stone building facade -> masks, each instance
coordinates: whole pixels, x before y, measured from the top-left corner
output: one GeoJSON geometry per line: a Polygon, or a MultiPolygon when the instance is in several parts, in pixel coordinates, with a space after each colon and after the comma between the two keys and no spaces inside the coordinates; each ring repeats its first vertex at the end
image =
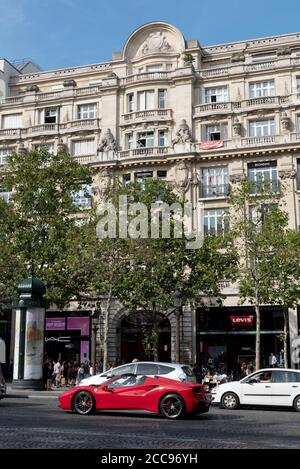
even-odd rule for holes
{"type": "MultiPolygon", "coordinates": [[[[121,52],[116,52],[108,62],[41,72],[35,66],[17,67],[4,59],[0,61],[0,165],[5,165],[6,156],[14,149],[47,145],[50,151],[55,151],[62,145],[81,163],[95,168],[94,195],[104,197],[114,176],[126,182],[148,177],[171,180],[194,206],[191,225],[195,230],[203,226],[205,231],[214,232],[225,229],[222,216],[228,208],[228,193],[245,176],[253,180],[272,180],[275,189],[284,180],[290,227],[297,228],[300,224],[299,201],[300,189],[300,34],[291,34],[204,47],[196,40],[187,40],[176,27],[164,22],[154,22],[142,26],[131,34],[121,52]]],[[[222,311],[211,303],[210,312],[217,324],[211,324],[206,312],[185,310],[182,319],[182,360],[188,362],[200,361],[216,365],[250,360],[253,355],[254,330],[234,327],[229,321],[230,316],[252,316],[251,305],[238,307],[237,289],[225,282],[222,288],[226,298],[222,311]]],[[[278,337],[282,331],[281,310],[272,308],[266,312],[264,360],[266,365],[270,352],[280,353],[281,346],[278,337]]],[[[127,315],[117,303],[111,320],[110,343],[110,358],[122,360],[122,322],[127,315]]],[[[298,336],[299,328],[297,310],[289,312],[291,341],[298,336]]],[[[163,346],[174,359],[174,315],[167,316],[170,323],[170,343],[163,346]]],[[[138,324],[127,324],[128,335],[138,324]]],[[[8,199],[10,194],[1,194],[8,199]]]]}

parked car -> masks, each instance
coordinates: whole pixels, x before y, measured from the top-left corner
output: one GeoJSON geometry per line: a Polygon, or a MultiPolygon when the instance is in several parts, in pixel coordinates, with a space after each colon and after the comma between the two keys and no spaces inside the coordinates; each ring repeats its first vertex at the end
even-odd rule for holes
{"type": "Polygon", "coordinates": [[[133,363],[125,364],[102,373],[84,379],[80,381],[79,386],[84,386],[92,384],[98,385],[103,383],[112,377],[130,373],[131,374],[154,376],[163,376],[166,378],[173,379],[179,381],[184,381],[196,383],[196,377],[191,367],[186,365],[170,363],[150,362],[135,362],[133,363]]]}
{"type": "Polygon", "coordinates": [[[6,386],[2,371],[1,364],[0,365],[0,399],[3,399],[5,397],[6,393],[6,386]]]}
{"type": "Polygon", "coordinates": [[[251,405],[282,406],[293,407],[296,411],[300,412],[300,370],[277,368],[266,368],[253,373],[239,381],[222,384],[216,387],[212,391],[212,400],[213,404],[219,403],[223,408],[230,409],[235,409],[241,405],[251,405]]]}
{"type": "Polygon", "coordinates": [[[92,385],[72,388],[59,396],[59,407],[65,410],[70,410],[82,415],[90,414],[97,410],[142,410],[158,414],[170,419],[176,419],[182,417],[186,414],[191,414],[208,412],[211,402],[211,395],[207,386],[200,384],[195,384],[173,380],[160,376],[151,377],[143,375],[126,374],[112,378],[99,386],[92,385]]]}

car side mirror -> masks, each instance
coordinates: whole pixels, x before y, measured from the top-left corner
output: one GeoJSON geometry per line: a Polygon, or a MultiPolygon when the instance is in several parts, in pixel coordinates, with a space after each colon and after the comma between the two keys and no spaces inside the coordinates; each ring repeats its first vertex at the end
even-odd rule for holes
{"type": "Polygon", "coordinates": [[[107,392],[113,392],[113,389],[108,387],[106,384],[104,387],[103,385],[103,390],[107,392]]]}
{"type": "Polygon", "coordinates": [[[107,374],[106,374],[105,378],[108,379],[112,378],[113,376],[113,374],[111,373],[107,374]]]}

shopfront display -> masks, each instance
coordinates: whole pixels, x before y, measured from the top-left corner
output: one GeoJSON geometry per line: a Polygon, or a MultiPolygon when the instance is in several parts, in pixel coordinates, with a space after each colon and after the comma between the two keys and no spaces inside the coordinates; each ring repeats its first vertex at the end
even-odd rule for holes
{"type": "Polygon", "coordinates": [[[85,362],[90,360],[91,323],[90,312],[84,312],[83,315],[65,315],[61,316],[52,314],[51,317],[48,312],[45,321],[45,353],[47,357],[55,360],[59,358],[62,360],[71,361],[79,363],[85,362]]]}
{"type": "MultiPolygon", "coordinates": [[[[197,359],[199,364],[213,368],[224,368],[229,372],[243,365],[255,362],[256,315],[253,307],[234,307],[230,308],[198,308],[197,313],[197,359]]],[[[269,358],[271,353],[275,354],[279,356],[283,347],[282,338],[284,323],[282,307],[261,307],[261,366],[269,366],[269,358]]]]}

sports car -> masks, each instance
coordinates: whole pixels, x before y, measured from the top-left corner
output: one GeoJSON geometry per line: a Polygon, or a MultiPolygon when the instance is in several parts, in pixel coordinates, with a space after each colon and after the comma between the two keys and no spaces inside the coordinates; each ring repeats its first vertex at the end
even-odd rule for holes
{"type": "Polygon", "coordinates": [[[74,411],[81,415],[87,415],[92,413],[97,410],[141,410],[159,414],[170,419],[176,419],[182,417],[187,414],[192,414],[208,412],[211,402],[211,395],[207,386],[200,384],[194,384],[186,382],[180,382],[159,376],[152,377],[140,375],[128,374],[115,377],[98,386],[93,385],[77,387],[70,389],[59,396],[59,407],[65,410],[74,411]]]}

